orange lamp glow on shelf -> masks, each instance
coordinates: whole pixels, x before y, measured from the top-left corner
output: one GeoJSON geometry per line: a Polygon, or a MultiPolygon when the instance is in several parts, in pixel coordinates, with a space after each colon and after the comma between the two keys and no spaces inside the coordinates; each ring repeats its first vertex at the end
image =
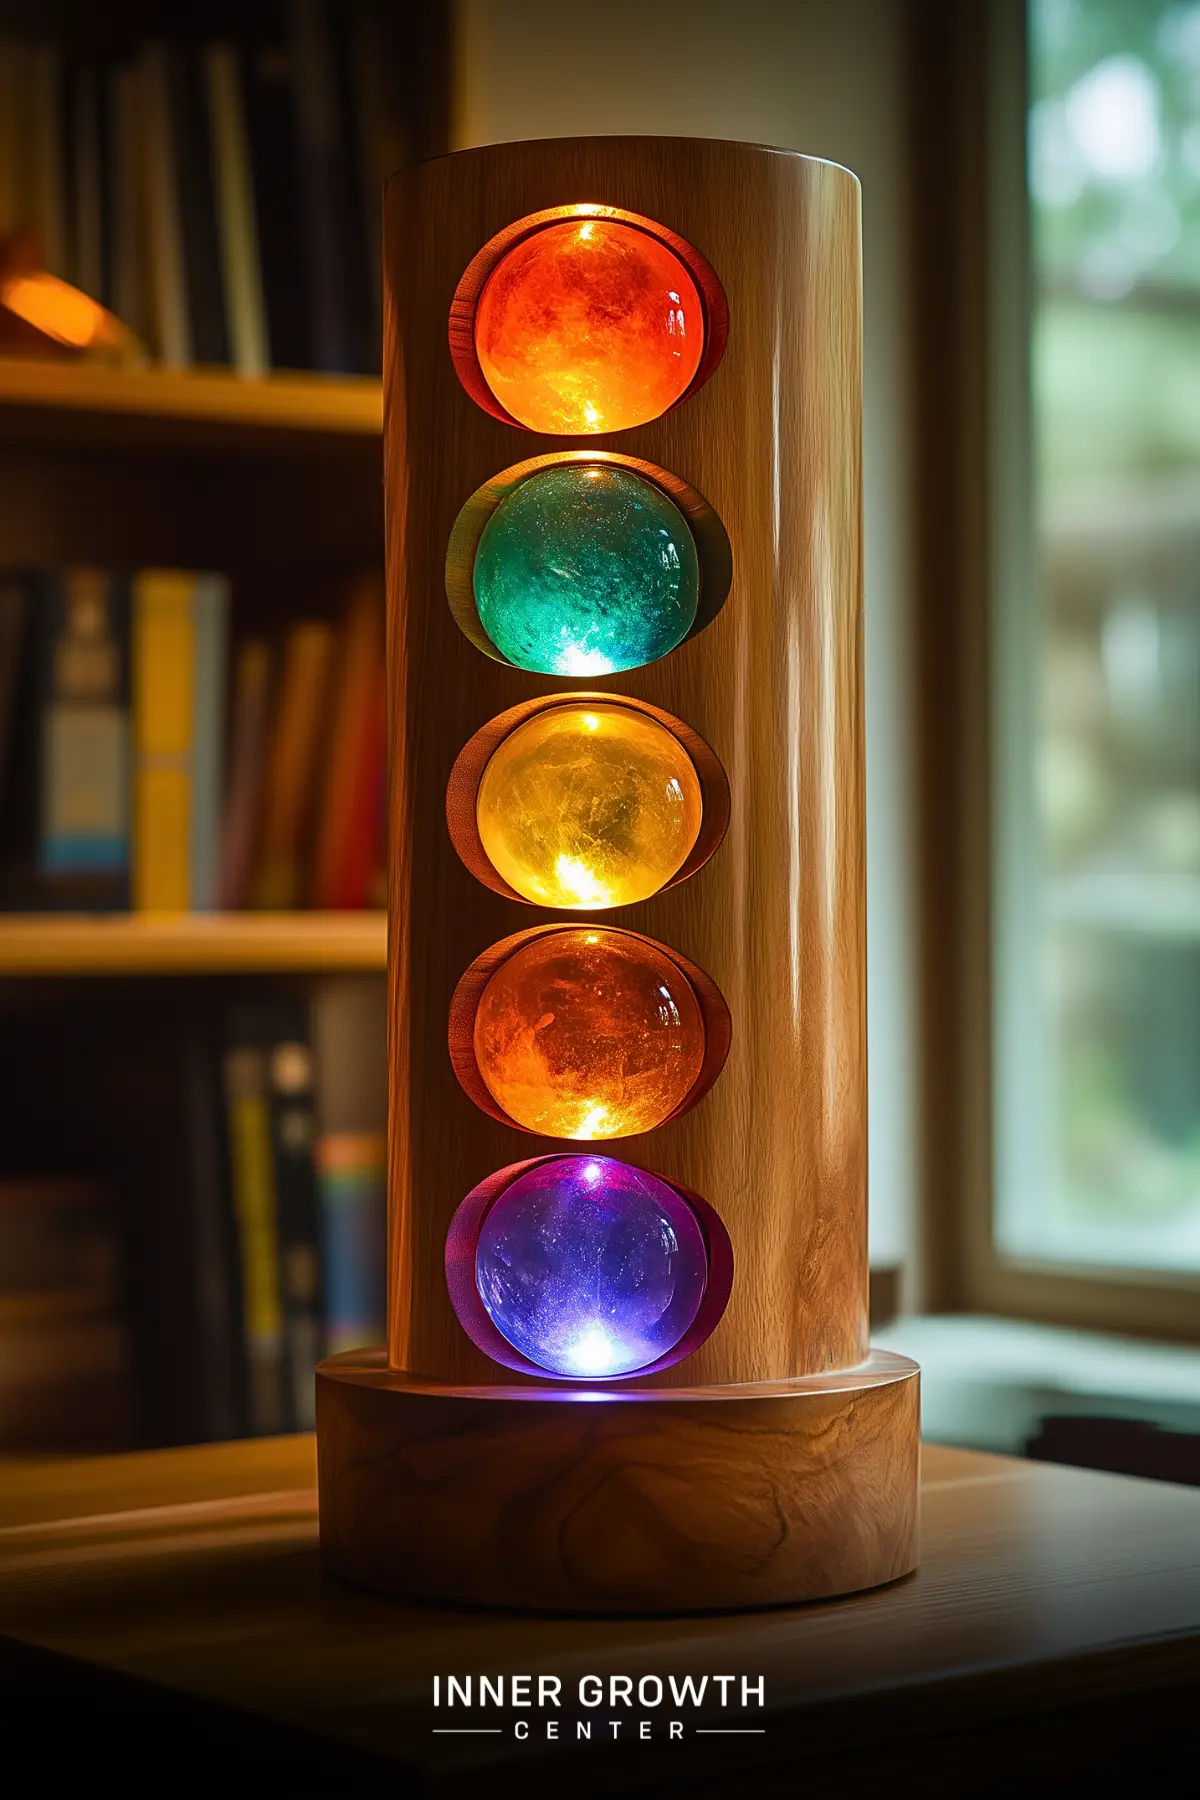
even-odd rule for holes
{"type": "Polygon", "coordinates": [[[118,356],[130,354],[135,346],[132,335],[120,320],[82,290],[42,268],[38,243],[32,234],[19,233],[0,243],[0,353],[39,357],[118,356]]]}

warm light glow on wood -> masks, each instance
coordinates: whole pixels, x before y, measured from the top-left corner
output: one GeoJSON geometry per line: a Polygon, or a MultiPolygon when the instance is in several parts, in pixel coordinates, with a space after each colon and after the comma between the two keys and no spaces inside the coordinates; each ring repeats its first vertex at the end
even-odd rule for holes
{"type": "Polygon", "coordinates": [[[57,343],[76,349],[84,349],[94,344],[113,342],[120,333],[116,323],[107,311],[78,289],[47,272],[12,274],[0,286],[0,303],[15,315],[57,343]]]}

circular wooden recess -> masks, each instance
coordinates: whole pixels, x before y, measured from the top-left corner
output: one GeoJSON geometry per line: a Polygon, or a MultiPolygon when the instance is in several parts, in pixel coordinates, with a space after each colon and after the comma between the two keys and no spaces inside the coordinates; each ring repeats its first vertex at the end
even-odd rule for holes
{"type": "Polygon", "coordinates": [[[700,596],[695,620],[676,650],[702,632],[722,610],[733,580],[733,558],[728,536],[715,510],[694,488],[677,476],[648,461],[608,451],[571,450],[529,458],[493,476],[473,493],[458,513],[448,541],[445,576],[447,600],[456,623],[475,648],[506,667],[514,666],[499,651],[480,621],[473,580],[476,555],[485,527],[503,499],[525,479],[547,469],[572,464],[617,466],[639,476],[661,490],[683,514],[695,544],[700,572],[700,596]]]}
{"type": "MultiPolygon", "coordinates": [[[[694,765],[701,789],[702,813],[699,834],[684,863],[659,892],[665,892],[687,880],[713,856],[728,830],[731,806],[729,783],[719,759],[700,735],[667,711],[625,694],[588,690],[541,695],[497,714],[473,734],[455,760],[447,786],[445,806],[449,835],[460,860],[475,878],[494,892],[525,905],[533,904],[504,881],[488,857],[478,832],[477,795],[483,773],[492,755],[511,732],[541,711],[590,704],[633,711],[655,720],[676,738],[694,765]]],[[[622,908],[560,908],[563,925],[573,923],[596,911],[605,916],[622,908]]]]}
{"type": "MultiPolygon", "coordinates": [[[[444,1262],[446,1285],[459,1326],[491,1362],[561,1389],[567,1382],[576,1390],[582,1385],[577,1377],[557,1374],[529,1360],[507,1340],[492,1321],[480,1297],[476,1279],[476,1253],[481,1227],[492,1206],[517,1178],[540,1164],[588,1156],[585,1147],[564,1142],[563,1149],[508,1165],[487,1176],[466,1195],[454,1213],[447,1235],[444,1262]]],[[[692,1211],[704,1237],[708,1268],[704,1293],[697,1314],[678,1341],[658,1358],[634,1371],[595,1380],[595,1392],[611,1392],[615,1384],[635,1383],[690,1356],[714,1332],[729,1302],[734,1272],[733,1248],[725,1224],[706,1198],[660,1175],[656,1176],[692,1211]]]]}
{"type": "Polygon", "coordinates": [[[450,1386],[391,1371],[382,1350],[354,1352],[322,1362],[316,1374],[321,1546],[326,1568],[349,1582],[429,1601],[573,1613],[671,1613],[792,1604],[876,1587],[912,1572],[918,1555],[919,1372],[909,1359],[876,1350],[859,1368],[786,1381],[672,1390],[450,1386]]]}
{"type": "Polygon", "coordinates": [[[507,254],[522,241],[549,226],[587,218],[617,222],[638,229],[674,253],[689,274],[701,298],[705,340],[699,364],[686,390],[659,418],[683,405],[708,379],[722,358],[728,334],[728,308],[722,286],[709,262],[686,239],[652,219],[618,207],[583,203],[551,207],[524,216],[492,236],[469,262],[456,287],[448,318],[449,353],[460,382],[475,403],[495,418],[524,432],[531,429],[510,415],[493,394],[480,367],[475,342],[475,318],[479,299],[490,275],[507,254]]]}
{"type": "MultiPolygon", "coordinates": [[[[647,935],[589,920],[572,923],[565,920],[524,929],[494,944],[474,959],[456,986],[449,1009],[448,1044],[451,1061],[460,1084],[478,1108],[501,1123],[532,1136],[546,1137],[512,1118],[494,1098],[481,1075],[475,1053],[474,1026],[479,1003],[492,976],[519,948],[540,937],[566,931],[593,930],[628,937],[647,945],[674,964],[690,985],[700,1008],[705,1040],[704,1057],[699,1073],[679,1104],[651,1129],[656,1129],[689,1111],[709,1092],[724,1066],[733,1034],[730,1012],[714,981],[676,950],[647,935]]],[[[594,1144],[597,1154],[605,1154],[603,1144],[619,1144],[628,1133],[601,1139],[560,1139],[565,1148],[594,1144]]]]}

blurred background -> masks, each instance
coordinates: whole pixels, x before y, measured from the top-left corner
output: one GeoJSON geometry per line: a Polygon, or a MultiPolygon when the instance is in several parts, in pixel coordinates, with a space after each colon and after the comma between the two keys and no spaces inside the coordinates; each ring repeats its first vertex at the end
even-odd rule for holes
{"type": "Polygon", "coordinates": [[[616,132],[751,139],[845,162],[863,181],[871,1239],[874,1337],[922,1360],[927,1437],[1200,1482],[1200,254],[1200,0],[611,0],[597,13],[542,0],[303,0],[175,5],[0,1],[0,1445],[13,1451],[169,1443],[309,1426],[315,1356],[381,1336],[385,1067],[379,188],[388,171],[413,158],[502,140],[616,132]]]}

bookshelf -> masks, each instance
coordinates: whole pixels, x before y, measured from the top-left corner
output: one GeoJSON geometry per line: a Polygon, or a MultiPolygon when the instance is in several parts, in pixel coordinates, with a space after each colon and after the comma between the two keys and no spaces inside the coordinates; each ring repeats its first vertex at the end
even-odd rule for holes
{"type": "Polygon", "coordinates": [[[35,977],[94,976],[366,973],[383,971],[386,966],[386,914],[371,912],[309,912],[208,915],[95,917],[31,915],[0,916],[0,979],[35,977]]]}
{"type": "Polygon", "coordinates": [[[259,441],[268,447],[284,438],[367,440],[379,437],[382,425],[382,384],[370,377],[275,374],[252,380],[226,370],[170,370],[152,367],[126,369],[93,364],[42,362],[0,357],[0,437],[40,420],[43,435],[55,435],[66,442],[85,420],[103,429],[137,426],[144,444],[208,429],[249,444],[259,441]]]}
{"type": "MultiPolygon", "coordinates": [[[[0,0],[0,94],[39,69],[39,97],[0,141],[0,233],[26,222],[4,206],[42,204],[46,109],[57,110],[67,266],[48,266],[118,311],[150,354],[144,365],[0,356],[0,569],[37,581],[74,569],[111,571],[123,580],[147,569],[214,571],[228,580],[225,778],[230,774],[237,649],[254,639],[270,647],[274,693],[292,633],[310,626],[330,632],[329,692],[343,663],[351,598],[383,570],[382,397],[378,375],[317,371],[378,368],[378,314],[355,274],[371,230],[360,201],[380,186],[377,151],[386,137],[391,166],[446,149],[450,95],[449,6],[374,0],[212,0],[183,9],[161,0],[117,0],[101,11],[66,0],[0,0]],[[211,49],[218,48],[241,84],[271,373],[241,374],[204,346],[214,298],[195,225],[217,226],[220,265],[228,277],[237,229],[195,184],[228,179],[228,115],[218,149],[211,49]],[[323,58],[317,38],[334,47],[341,128],[336,184],[315,164],[300,92],[323,58]],[[167,151],[152,205],[118,155],[117,125],[129,117],[167,151]],[[188,354],[170,354],[162,315],[164,255],[184,278],[188,354]],[[333,268],[354,354],[337,359],[317,329],[318,298],[333,268]],[[119,249],[135,207],[139,308],[116,305],[119,249]],[[302,354],[289,356],[274,326],[292,305],[304,319],[302,354]],[[185,102],[166,117],[148,110],[164,72],[185,102]],[[85,250],[104,245],[102,288],[88,287],[85,250]],[[359,53],[374,41],[391,47],[369,67],[359,53]],[[162,229],[165,183],[177,229],[162,229]],[[96,200],[92,149],[106,175],[96,200]]],[[[113,1266],[78,1275],[71,1319],[0,1333],[0,1456],[21,1442],[10,1430],[19,1371],[58,1368],[80,1394],[101,1376],[129,1414],[128,1437],[90,1446],[161,1445],[281,1429],[301,1416],[294,1376],[321,1333],[345,1326],[320,1309],[356,1253],[350,1227],[323,1236],[332,1187],[365,1246],[382,1236],[386,921],[382,911],[70,912],[0,911],[0,1295],[55,1289],[66,1279],[6,1265],[5,1212],[49,1258],[87,1227],[113,1266]],[[250,1343],[251,1204],[274,1217],[275,1238],[252,1252],[285,1313],[280,1343],[250,1343]],[[322,1150],[338,1152],[327,1186],[322,1150]]],[[[304,869],[296,904],[355,905],[313,879],[321,836],[314,816],[296,831],[304,869]]],[[[46,1448],[70,1448],[73,1411],[48,1388],[22,1412],[47,1427],[46,1448]]],[[[221,290],[229,363],[261,367],[243,355],[245,288],[221,290]]],[[[350,1295],[360,1318],[381,1308],[366,1278],[350,1295]]],[[[292,784],[303,796],[323,791],[322,770],[292,784]]],[[[24,631],[55,588],[48,583],[26,607],[24,631]]],[[[229,905],[272,904],[253,884],[229,905]]],[[[43,902],[21,888],[5,904],[23,909],[43,902]]],[[[378,903],[377,864],[365,897],[378,903]]]]}

